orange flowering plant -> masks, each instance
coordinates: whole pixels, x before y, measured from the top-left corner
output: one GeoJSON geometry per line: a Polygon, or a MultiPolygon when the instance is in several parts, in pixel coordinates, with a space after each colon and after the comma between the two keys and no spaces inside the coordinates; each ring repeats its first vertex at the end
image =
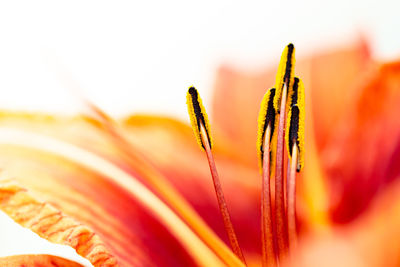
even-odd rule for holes
{"type": "MultiPolygon", "coordinates": [[[[188,90],[187,100],[192,126],[171,118],[142,115],[136,115],[120,120],[112,119],[98,108],[90,104],[90,114],[74,117],[57,117],[48,115],[5,112],[0,113],[0,161],[3,167],[3,176],[0,182],[0,209],[16,223],[34,232],[47,241],[71,247],[92,266],[300,266],[400,266],[399,224],[400,220],[400,185],[398,181],[400,161],[400,124],[397,117],[400,109],[400,62],[380,63],[372,60],[366,42],[360,41],[351,46],[295,61],[293,45],[286,46],[279,65],[258,74],[238,72],[228,67],[222,67],[217,74],[210,122],[201,101],[199,93],[194,87],[188,90]]],[[[5,256],[0,259],[2,266],[77,266],[84,265],[49,253],[5,256]]]]}

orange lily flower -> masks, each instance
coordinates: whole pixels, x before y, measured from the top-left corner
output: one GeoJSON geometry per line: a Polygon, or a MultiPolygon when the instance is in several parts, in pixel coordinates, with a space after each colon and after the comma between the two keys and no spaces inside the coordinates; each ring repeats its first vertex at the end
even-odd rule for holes
{"type": "MultiPolygon", "coordinates": [[[[16,222],[52,242],[69,246],[95,266],[244,266],[239,257],[230,249],[204,152],[199,149],[189,125],[171,118],[137,115],[120,120],[113,120],[97,108],[89,104],[91,114],[72,118],[35,114],[1,112],[0,117],[0,160],[5,173],[0,183],[0,209],[16,222]]],[[[400,63],[379,64],[371,59],[365,42],[361,41],[353,46],[303,59],[297,60],[295,72],[304,81],[306,108],[304,170],[299,174],[297,188],[297,221],[298,247],[282,260],[282,265],[297,266],[328,266],[337,260],[341,266],[398,266],[400,246],[397,244],[400,200],[399,195],[400,185],[396,180],[399,174],[400,125],[397,119],[400,97],[400,63]]],[[[261,99],[269,85],[273,85],[277,66],[258,74],[243,74],[227,67],[221,68],[217,76],[211,121],[215,159],[232,222],[247,266],[258,266],[262,263],[260,202],[261,180],[256,159],[257,120],[261,99]]],[[[49,255],[12,256],[0,258],[4,264],[46,266],[47,262],[57,261],[56,266],[72,266],[67,260],[49,255]]]]}

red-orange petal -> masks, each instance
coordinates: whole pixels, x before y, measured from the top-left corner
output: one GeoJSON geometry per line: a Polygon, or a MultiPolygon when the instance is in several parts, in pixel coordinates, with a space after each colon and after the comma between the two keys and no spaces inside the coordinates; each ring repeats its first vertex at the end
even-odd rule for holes
{"type": "MultiPolygon", "coordinates": [[[[188,251],[177,239],[186,237],[173,235],[162,221],[158,220],[154,212],[145,207],[134,197],[111,179],[80,164],[80,159],[68,160],[59,155],[31,147],[24,147],[2,144],[1,148],[0,159],[2,166],[7,166],[6,170],[21,184],[41,199],[52,204],[67,214],[72,216],[82,223],[91,227],[102,239],[113,255],[117,257],[122,266],[147,266],[187,264],[193,264],[193,260],[188,251]]],[[[46,138],[51,136],[92,152],[129,173],[129,166],[122,162],[118,162],[118,154],[113,144],[109,143],[102,133],[85,119],[75,118],[55,118],[50,116],[30,115],[3,113],[0,117],[0,127],[6,127],[29,133],[39,133],[46,138]],[[110,155],[116,156],[113,163],[110,155]],[[106,155],[100,151],[107,151],[106,155]]],[[[34,142],[27,138],[24,142],[34,142]]],[[[197,255],[202,255],[199,249],[197,255]]]]}
{"type": "Polygon", "coordinates": [[[400,182],[393,183],[391,188],[386,188],[379,197],[377,197],[363,215],[344,227],[339,227],[335,228],[332,234],[312,236],[304,240],[301,247],[293,257],[290,266],[303,267],[332,266],[355,267],[362,267],[366,266],[377,267],[383,266],[388,267],[394,267],[399,266],[400,243],[398,242],[400,235],[400,230],[399,226],[400,222],[400,182]]]}
{"type": "MultiPolygon", "coordinates": [[[[188,125],[171,119],[148,116],[133,116],[122,122],[123,126],[130,141],[143,152],[181,195],[187,200],[218,235],[221,239],[228,243],[218,207],[206,157],[204,153],[199,149],[193,136],[192,130],[188,125]]],[[[251,257],[258,260],[260,255],[259,224],[259,189],[258,184],[252,182],[258,179],[258,171],[239,164],[225,154],[226,149],[220,144],[216,143],[214,148],[217,167],[234,226],[237,233],[240,244],[244,250],[246,260],[251,257]]]]}
{"type": "Polygon", "coordinates": [[[336,137],[327,146],[322,159],[325,163],[329,175],[332,200],[333,219],[338,222],[346,222],[352,219],[366,208],[373,197],[385,186],[398,178],[400,171],[400,122],[398,118],[400,111],[400,62],[385,64],[371,70],[370,75],[361,81],[358,97],[351,102],[342,118],[340,123],[335,127],[336,137]]]}

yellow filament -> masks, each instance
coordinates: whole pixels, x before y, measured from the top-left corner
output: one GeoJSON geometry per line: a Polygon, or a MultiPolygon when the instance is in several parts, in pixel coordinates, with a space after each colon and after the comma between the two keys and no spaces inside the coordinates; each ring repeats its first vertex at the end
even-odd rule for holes
{"type": "Polygon", "coordinates": [[[201,138],[200,129],[200,123],[204,126],[208,139],[211,149],[213,146],[213,141],[210,134],[210,128],[209,123],[208,116],[202,103],[202,101],[198,92],[194,87],[190,87],[187,93],[187,104],[189,116],[196,140],[202,150],[204,151],[204,146],[201,138]]]}
{"type": "Polygon", "coordinates": [[[287,85],[288,91],[293,85],[294,76],[295,58],[295,49],[293,45],[294,44],[290,44],[285,47],[285,48],[282,54],[278,68],[277,74],[276,77],[276,82],[275,84],[276,92],[274,100],[274,106],[275,110],[279,113],[280,111],[280,107],[281,101],[282,91],[286,82],[288,83],[287,85]],[[290,68],[289,76],[287,81],[285,81],[285,75],[287,71],[287,66],[291,67],[290,68]],[[289,54],[289,52],[291,49],[293,53],[289,54]]]}
{"type": "MultiPolygon", "coordinates": [[[[265,129],[264,129],[266,121],[266,117],[268,112],[269,103],[271,99],[271,91],[273,88],[267,91],[264,96],[261,103],[258,120],[257,148],[257,156],[258,154],[260,172],[262,173],[263,159],[263,153],[262,149],[264,146],[264,139],[265,129]]],[[[271,157],[270,155],[270,166],[271,178],[274,174],[275,168],[276,148],[277,136],[277,131],[275,130],[272,133],[270,148],[271,157]]],[[[270,125],[271,129],[275,129],[277,125],[278,119],[274,109],[275,116],[274,125],[270,125]]]]}

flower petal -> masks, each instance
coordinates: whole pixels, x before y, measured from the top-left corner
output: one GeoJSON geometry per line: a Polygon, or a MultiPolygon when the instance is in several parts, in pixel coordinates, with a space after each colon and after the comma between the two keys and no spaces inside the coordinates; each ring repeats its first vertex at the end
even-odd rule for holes
{"type": "Polygon", "coordinates": [[[15,221],[23,226],[32,230],[42,237],[52,242],[71,246],[82,256],[89,260],[95,266],[117,266],[116,259],[109,253],[100,239],[91,229],[81,225],[73,219],[69,218],[53,207],[51,205],[39,202],[26,193],[24,189],[12,182],[2,180],[0,186],[0,208],[6,213],[15,221]]]}
{"type": "Polygon", "coordinates": [[[346,222],[352,219],[366,208],[373,197],[387,184],[396,179],[400,173],[400,141],[400,122],[398,118],[400,111],[400,61],[382,65],[372,70],[363,80],[357,97],[351,102],[337,127],[337,135],[326,148],[323,157],[330,180],[330,185],[332,192],[332,201],[333,219],[337,222],[346,222]]]}
{"type": "Polygon", "coordinates": [[[400,222],[400,182],[393,183],[391,188],[386,188],[379,197],[376,198],[364,214],[344,227],[338,227],[334,230],[333,234],[313,236],[303,241],[301,247],[293,256],[293,261],[288,265],[299,267],[305,266],[309,267],[326,266],[362,267],[366,266],[377,267],[383,266],[392,267],[399,266],[400,243],[398,242],[400,235],[400,230],[399,226],[400,222]]]}
{"type": "MultiPolygon", "coordinates": [[[[132,144],[142,152],[151,163],[160,171],[162,175],[196,211],[218,235],[222,240],[227,241],[214,190],[205,154],[199,149],[192,132],[191,128],[187,125],[172,119],[149,116],[132,116],[121,123],[124,134],[132,144]]],[[[241,246],[246,252],[258,257],[259,249],[259,221],[258,206],[259,190],[256,184],[252,183],[252,179],[257,179],[258,174],[256,170],[252,170],[239,165],[224,156],[223,148],[216,143],[215,152],[217,165],[222,181],[224,191],[241,246]],[[247,227],[252,224],[255,227],[247,227]]],[[[172,203],[172,207],[177,204],[172,203]]]]}
{"type": "Polygon", "coordinates": [[[148,190],[134,181],[135,177],[124,170],[123,166],[114,165],[105,158],[90,154],[88,150],[68,145],[59,146],[59,142],[51,141],[50,135],[57,136],[58,140],[67,140],[71,143],[80,144],[84,147],[109,147],[111,155],[115,149],[93,125],[89,124],[86,119],[58,119],[52,118],[45,120],[46,116],[24,116],[15,114],[7,116],[3,115],[0,125],[12,126],[17,132],[6,135],[6,129],[0,129],[3,140],[13,141],[25,147],[10,145],[3,145],[0,161],[4,163],[10,173],[17,176],[17,180],[43,199],[52,203],[68,214],[72,215],[80,221],[92,227],[101,237],[122,265],[144,265],[149,266],[162,264],[166,265],[193,264],[193,258],[201,264],[220,264],[213,252],[208,249],[175,214],[148,190]],[[106,172],[98,171],[105,168],[114,168],[115,175],[106,172]],[[93,162],[88,161],[90,157],[100,161],[97,165],[93,162]],[[82,158],[82,154],[89,155],[88,159],[82,158]],[[15,140],[18,132],[23,134],[15,140]],[[40,132],[40,139],[36,132],[40,132]],[[64,157],[66,152],[68,160],[64,157]],[[158,204],[158,208],[152,206],[158,204]]]}
{"type": "Polygon", "coordinates": [[[27,266],[34,267],[44,267],[48,266],[61,267],[81,267],[82,265],[78,263],[67,260],[56,256],[48,255],[19,255],[15,256],[1,257],[0,260],[0,266],[5,267],[27,266]]]}

